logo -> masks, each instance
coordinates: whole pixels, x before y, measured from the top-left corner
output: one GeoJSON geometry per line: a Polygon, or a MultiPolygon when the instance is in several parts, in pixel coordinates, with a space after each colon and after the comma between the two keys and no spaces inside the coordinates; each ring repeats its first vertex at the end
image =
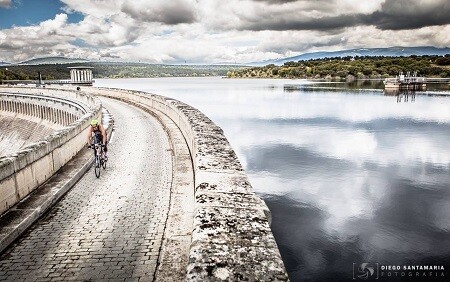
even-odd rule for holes
{"type": "Polygon", "coordinates": [[[358,265],[355,263],[353,263],[353,278],[354,280],[358,279],[362,280],[377,279],[379,278],[379,267],[378,263],[369,263],[365,262],[358,265]]]}

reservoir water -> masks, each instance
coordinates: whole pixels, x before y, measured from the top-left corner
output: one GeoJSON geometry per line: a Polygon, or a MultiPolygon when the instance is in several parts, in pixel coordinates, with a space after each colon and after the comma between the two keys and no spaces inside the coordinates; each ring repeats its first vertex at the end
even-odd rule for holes
{"type": "MultiPolygon", "coordinates": [[[[375,84],[352,85],[294,80],[286,80],[199,78],[153,78],[149,79],[96,79],[95,86],[113,87],[140,90],[175,98],[198,108],[222,128],[245,168],[255,191],[265,200],[273,215],[272,229],[290,277],[291,281],[321,281],[352,280],[361,271],[354,268],[366,262],[375,267],[386,265],[443,265],[448,279],[450,264],[450,100],[449,91],[437,89],[412,95],[394,96],[385,95],[375,84]]],[[[392,276],[389,281],[400,279],[392,276]]]]}

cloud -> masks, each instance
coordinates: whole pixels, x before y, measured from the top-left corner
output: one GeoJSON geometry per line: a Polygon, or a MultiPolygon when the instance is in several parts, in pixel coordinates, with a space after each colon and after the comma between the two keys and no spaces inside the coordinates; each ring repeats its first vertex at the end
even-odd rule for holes
{"type": "Polygon", "coordinates": [[[295,31],[265,31],[259,33],[265,33],[267,37],[262,40],[258,46],[258,49],[268,52],[270,51],[287,56],[294,56],[306,50],[310,50],[312,48],[328,48],[332,46],[337,49],[344,48],[348,40],[348,38],[343,37],[344,29],[339,33],[326,33],[314,31],[305,31],[301,32],[295,31]]]}
{"type": "Polygon", "coordinates": [[[123,0],[114,1],[106,0],[86,0],[82,1],[76,0],[59,0],[62,2],[72,11],[77,11],[85,15],[90,15],[95,16],[101,18],[106,17],[106,18],[119,12],[122,4],[123,0]]]}
{"type": "Polygon", "coordinates": [[[237,0],[223,1],[212,1],[200,0],[202,12],[202,21],[209,24],[213,28],[220,30],[234,29],[239,30],[252,30],[256,31],[267,30],[335,30],[359,22],[358,16],[372,13],[380,9],[383,0],[375,0],[368,3],[361,4],[362,1],[350,0],[331,0],[327,1],[323,0],[315,1],[308,0],[290,1],[241,1],[237,0]]]}
{"type": "Polygon", "coordinates": [[[102,51],[101,53],[100,51],[100,57],[104,59],[120,59],[120,56],[109,53],[111,52],[106,52],[102,51]]]}
{"type": "MultiPolygon", "coordinates": [[[[195,63],[252,62],[298,55],[305,52],[370,47],[386,47],[394,45],[414,46],[429,45],[443,47],[450,46],[450,18],[445,16],[450,13],[449,3],[444,0],[421,1],[417,0],[374,0],[370,1],[350,0],[235,0],[224,1],[194,0],[155,1],[107,0],[61,0],[65,5],[62,9],[63,13],[37,25],[0,30],[0,60],[15,61],[36,56],[45,56],[59,53],[69,56],[81,56],[93,59],[105,58],[162,63],[195,63]],[[69,23],[66,15],[71,13],[81,13],[84,19],[79,22],[69,23]],[[396,38],[398,43],[393,43],[391,38],[396,38]],[[33,48],[28,46],[33,42],[33,48]]],[[[2,4],[12,2],[0,0],[2,4]]]]}
{"type": "Polygon", "coordinates": [[[444,25],[450,23],[450,2],[447,0],[441,0],[421,1],[417,0],[413,1],[407,0],[386,0],[386,2],[382,4],[381,10],[373,13],[366,18],[361,17],[361,23],[373,25],[383,30],[397,30],[421,28],[427,26],[444,25]]]}
{"type": "Polygon", "coordinates": [[[0,0],[0,8],[6,8],[6,9],[11,7],[12,3],[12,0],[0,0]]]}
{"type": "MultiPolygon", "coordinates": [[[[382,30],[402,30],[419,28],[427,26],[443,25],[450,24],[450,3],[446,0],[434,0],[425,2],[420,0],[387,0],[383,2],[377,1],[372,2],[371,8],[365,10],[361,5],[362,1],[346,0],[348,1],[332,1],[322,7],[317,6],[323,1],[315,4],[306,1],[284,2],[292,4],[288,5],[275,6],[267,5],[256,10],[250,17],[244,13],[239,15],[240,23],[236,28],[242,30],[332,30],[362,25],[372,25],[382,30]],[[330,7],[333,7],[333,14],[330,15],[330,7]],[[304,10],[306,4],[310,8],[304,10]],[[314,13],[310,13],[311,8],[314,13]]],[[[256,1],[259,2],[268,2],[272,3],[274,1],[256,1]]]]}
{"type": "Polygon", "coordinates": [[[299,1],[297,0],[254,0],[252,1],[259,2],[265,2],[269,4],[283,4],[293,2],[299,1]]]}
{"type": "Polygon", "coordinates": [[[104,47],[111,47],[124,45],[133,43],[142,33],[145,28],[142,28],[132,19],[123,14],[115,14],[115,15],[105,18],[88,15],[79,23],[70,27],[76,34],[87,43],[93,46],[104,47]]]}
{"type": "Polygon", "coordinates": [[[14,27],[10,29],[0,31],[0,53],[6,54],[7,58],[17,62],[23,61],[34,57],[62,55],[72,57],[96,58],[98,54],[90,48],[81,48],[70,43],[74,40],[74,29],[77,25],[67,24],[67,14],[59,14],[53,19],[42,22],[39,25],[26,27],[14,27]]]}
{"type": "Polygon", "coordinates": [[[195,2],[188,0],[157,1],[134,0],[132,1],[126,0],[121,7],[121,11],[132,17],[132,18],[142,22],[157,22],[169,25],[173,25],[185,23],[192,23],[196,21],[195,2]]]}
{"type": "Polygon", "coordinates": [[[346,27],[355,25],[361,22],[361,21],[357,15],[341,15],[343,16],[329,17],[319,18],[303,17],[296,19],[286,19],[279,17],[270,18],[266,20],[262,20],[259,22],[254,22],[248,23],[242,26],[241,29],[253,30],[257,31],[262,30],[274,30],[278,31],[289,30],[311,30],[328,31],[337,30],[346,27]]]}

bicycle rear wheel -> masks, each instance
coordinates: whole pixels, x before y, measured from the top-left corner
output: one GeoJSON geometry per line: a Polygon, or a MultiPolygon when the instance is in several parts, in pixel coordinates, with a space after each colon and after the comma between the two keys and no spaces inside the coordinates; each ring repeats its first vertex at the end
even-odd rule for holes
{"type": "Polygon", "coordinates": [[[95,174],[98,179],[100,176],[100,159],[98,155],[96,155],[95,158],[95,174]]]}

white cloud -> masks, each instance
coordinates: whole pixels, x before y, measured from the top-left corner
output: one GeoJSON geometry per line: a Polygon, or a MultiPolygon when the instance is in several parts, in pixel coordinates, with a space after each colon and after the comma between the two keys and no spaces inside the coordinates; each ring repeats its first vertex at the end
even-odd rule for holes
{"type": "Polygon", "coordinates": [[[0,8],[10,8],[12,4],[12,0],[0,0],[0,8]]]}
{"type": "MultiPolygon", "coordinates": [[[[186,61],[191,63],[246,62],[257,61],[295,55],[311,51],[334,50],[363,47],[386,47],[396,45],[412,46],[431,45],[442,47],[450,45],[450,25],[428,26],[412,30],[383,30],[371,25],[347,26],[346,19],[354,20],[350,15],[367,15],[391,8],[395,3],[390,0],[363,1],[351,0],[340,1],[334,0],[321,0],[317,1],[305,0],[238,0],[222,1],[200,0],[149,1],[139,0],[135,1],[125,0],[112,1],[102,0],[62,0],[66,5],[63,10],[67,13],[79,12],[85,16],[80,23],[68,23],[66,13],[56,15],[54,19],[43,22],[38,25],[0,30],[0,60],[13,61],[59,53],[68,56],[81,56],[94,59],[105,57],[127,60],[166,63],[180,63],[186,61]],[[316,28],[309,30],[303,28],[315,24],[315,20],[318,24],[316,28]],[[319,20],[322,16],[331,18],[328,22],[319,20]],[[341,28],[331,28],[335,22],[339,23],[341,28]],[[271,26],[281,30],[270,30],[271,26]],[[396,42],[392,42],[392,38],[396,38],[396,42]],[[284,31],[285,26],[291,27],[284,31]],[[28,46],[33,42],[33,48],[28,46]]],[[[12,2],[0,0],[3,5],[12,2]]],[[[437,2],[426,6],[435,7],[437,2]]]]}
{"type": "Polygon", "coordinates": [[[437,26],[425,27],[413,30],[388,30],[382,31],[373,26],[361,26],[348,28],[340,34],[345,38],[347,46],[362,47],[396,46],[429,46],[446,47],[450,46],[450,25],[446,25],[444,26],[437,26]]]}
{"type": "Polygon", "coordinates": [[[66,24],[68,18],[67,14],[57,14],[53,20],[47,20],[43,22],[40,23],[41,30],[44,30],[49,33],[53,33],[52,34],[57,32],[57,30],[62,29],[66,24]]]}
{"type": "Polygon", "coordinates": [[[218,30],[237,29],[252,29],[261,30],[277,24],[282,28],[293,24],[296,22],[302,22],[325,17],[334,17],[342,15],[355,14],[368,14],[379,10],[384,0],[369,1],[371,2],[357,0],[333,1],[326,0],[316,1],[287,1],[282,5],[268,1],[243,1],[239,0],[219,1],[200,0],[200,12],[202,16],[202,20],[210,26],[218,30]]]}
{"type": "Polygon", "coordinates": [[[85,15],[90,15],[95,16],[100,18],[104,17],[108,17],[119,12],[122,4],[123,0],[114,1],[106,0],[86,0],[82,1],[76,0],[60,0],[67,5],[67,7],[74,11],[77,11],[85,15]]]}
{"type": "Polygon", "coordinates": [[[184,23],[192,23],[196,21],[196,2],[192,0],[182,0],[160,1],[132,0],[134,1],[125,0],[122,6],[121,11],[127,14],[134,19],[144,22],[159,22],[165,24],[172,25],[184,23]]]}

